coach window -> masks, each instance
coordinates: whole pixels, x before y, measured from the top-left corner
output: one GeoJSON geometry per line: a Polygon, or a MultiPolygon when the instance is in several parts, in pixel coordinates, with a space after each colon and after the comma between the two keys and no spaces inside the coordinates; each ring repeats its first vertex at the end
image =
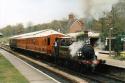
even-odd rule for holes
{"type": "Polygon", "coordinates": [[[47,38],[47,44],[50,45],[50,38],[47,38]]]}

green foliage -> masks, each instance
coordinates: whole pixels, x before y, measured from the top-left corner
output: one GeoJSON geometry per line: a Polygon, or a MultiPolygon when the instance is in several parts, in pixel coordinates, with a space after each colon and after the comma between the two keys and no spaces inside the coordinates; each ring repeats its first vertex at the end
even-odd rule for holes
{"type": "Polygon", "coordinates": [[[50,23],[46,23],[42,24],[32,25],[32,23],[29,23],[28,27],[24,28],[23,24],[21,24],[21,23],[14,26],[9,25],[1,29],[0,30],[1,33],[3,33],[3,36],[7,37],[5,36],[11,36],[20,34],[25,33],[37,31],[47,29],[51,29],[62,32],[62,33],[66,33],[68,30],[67,26],[68,22],[68,20],[55,20],[50,23]]]}
{"type": "Polygon", "coordinates": [[[101,36],[102,42],[105,42],[105,38],[109,36],[109,29],[112,28],[113,28],[112,32],[112,36],[115,37],[124,32],[125,32],[125,1],[123,2],[119,2],[116,6],[115,4],[112,8],[112,11],[109,13],[108,13],[107,17],[102,18],[97,21],[94,20],[92,23],[92,30],[96,31],[101,32],[101,36]]]}
{"type": "Polygon", "coordinates": [[[50,23],[39,24],[32,26],[26,28],[25,31],[26,32],[31,32],[41,30],[48,29],[52,29],[58,31],[62,31],[60,32],[66,33],[67,31],[67,25],[68,21],[66,20],[61,20],[63,21],[59,20],[60,21],[55,20],[50,23]]]}
{"type": "Polygon", "coordinates": [[[123,52],[119,53],[119,56],[113,56],[114,59],[123,60],[125,60],[125,53],[121,53],[123,52]]]}
{"type": "Polygon", "coordinates": [[[23,33],[24,31],[24,26],[22,24],[18,24],[14,26],[9,25],[1,29],[0,31],[3,35],[4,36],[6,37],[7,36],[17,35],[23,33]]]}
{"type": "Polygon", "coordinates": [[[118,53],[117,54],[118,56],[121,50],[122,52],[122,47],[123,45],[121,39],[121,37],[117,36],[115,40],[114,51],[118,53]]]}

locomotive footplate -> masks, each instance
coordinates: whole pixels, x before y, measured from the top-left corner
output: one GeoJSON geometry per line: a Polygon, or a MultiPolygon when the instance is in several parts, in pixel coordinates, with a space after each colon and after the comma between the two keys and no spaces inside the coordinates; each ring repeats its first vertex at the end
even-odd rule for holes
{"type": "Polygon", "coordinates": [[[80,62],[83,64],[103,64],[107,61],[103,60],[99,59],[101,60],[84,60],[80,62]]]}

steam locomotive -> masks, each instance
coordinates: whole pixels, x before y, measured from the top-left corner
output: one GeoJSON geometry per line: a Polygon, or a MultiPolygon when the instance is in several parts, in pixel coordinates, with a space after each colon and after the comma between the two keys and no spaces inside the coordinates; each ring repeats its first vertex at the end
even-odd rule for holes
{"type": "Polygon", "coordinates": [[[58,63],[56,64],[61,64],[63,66],[67,66],[71,68],[75,68],[79,71],[94,71],[96,67],[97,66],[104,63],[104,61],[102,60],[98,60],[93,48],[90,44],[86,44],[82,45],[80,49],[76,52],[75,56],[71,56],[69,48],[71,44],[72,45],[73,41],[74,42],[71,37],[68,36],[59,32],[53,30],[47,29],[48,30],[44,30],[28,33],[11,37],[9,43],[10,48],[16,50],[18,49],[19,50],[29,51],[39,53],[41,54],[40,57],[44,56],[45,57],[49,60],[50,59],[54,62],[58,63]],[[54,44],[57,43],[56,45],[54,44]]]}

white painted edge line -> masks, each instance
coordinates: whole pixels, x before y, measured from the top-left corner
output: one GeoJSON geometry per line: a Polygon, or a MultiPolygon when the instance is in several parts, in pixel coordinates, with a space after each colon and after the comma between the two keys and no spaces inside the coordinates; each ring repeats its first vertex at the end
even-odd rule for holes
{"type": "Polygon", "coordinates": [[[12,56],[16,57],[17,59],[21,61],[25,64],[37,71],[41,73],[42,74],[43,74],[53,80],[58,83],[62,83],[58,81],[48,75],[36,68],[32,66],[24,61],[17,57],[12,54],[12,56]]]}

